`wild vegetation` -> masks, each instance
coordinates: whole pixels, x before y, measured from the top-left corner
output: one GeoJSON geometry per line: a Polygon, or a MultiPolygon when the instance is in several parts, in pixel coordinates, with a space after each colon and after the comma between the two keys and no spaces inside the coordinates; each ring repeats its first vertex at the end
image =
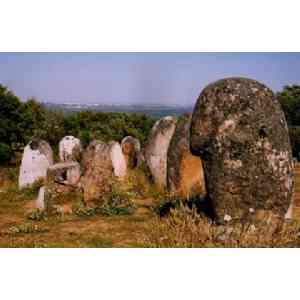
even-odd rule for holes
{"type": "Polygon", "coordinates": [[[130,135],[139,139],[143,145],[153,125],[155,120],[151,117],[141,114],[111,113],[94,112],[90,111],[80,112],[69,114],[65,114],[61,111],[48,110],[44,106],[34,99],[30,99],[26,102],[22,102],[10,91],[5,87],[0,84],[0,164],[4,164],[10,162],[16,153],[22,149],[32,138],[40,138],[45,140],[56,150],[59,142],[65,135],[72,135],[77,137],[82,141],[83,146],[87,146],[92,139],[99,139],[105,142],[113,140],[120,141],[125,136],[130,135]]]}
{"type": "MultiPolygon", "coordinates": [[[[115,140],[120,141],[125,135],[136,136],[144,145],[155,120],[145,115],[119,113],[79,112],[66,115],[62,112],[49,110],[33,99],[23,103],[14,94],[0,84],[0,162],[1,166],[0,171],[0,247],[300,247],[300,225],[297,221],[283,222],[272,218],[261,222],[217,224],[205,214],[205,209],[197,212],[195,203],[184,206],[181,201],[164,192],[157,190],[147,177],[143,165],[129,173],[122,185],[114,185],[112,193],[106,197],[105,204],[100,208],[86,207],[75,191],[65,196],[73,199],[74,208],[72,213],[58,212],[52,215],[33,209],[33,202],[42,183],[38,182],[29,188],[19,191],[17,187],[18,173],[18,152],[34,137],[45,139],[56,150],[59,140],[66,135],[73,135],[79,137],[85,147],[93,138],[105,141],[115,140]]],[[[294,156],[298,157],[300,150],[300,86],[285,87],[278,95],[288,121],[294,156]]],[[[300,192],[300,184],[296,188],[296,193],[300,192]]]]}

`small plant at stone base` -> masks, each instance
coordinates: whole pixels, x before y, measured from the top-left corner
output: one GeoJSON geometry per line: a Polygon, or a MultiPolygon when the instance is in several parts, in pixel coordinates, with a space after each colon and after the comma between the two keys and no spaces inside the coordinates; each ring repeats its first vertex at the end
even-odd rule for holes
{"type": "Polygon", "coordinates": [[[158,202],[154,205],[151,207],[153,212],[161,217],[163,217],[170,213],[171,210],[174,209],[178,208],[183,202],[183,200],[179,197],[172,195],[166,192],[162,192],[156,195],[158,202]]]}
{"type": "Polygon", "coordinates": [[[28,220],[35,221],[46,221],[48,218],[47,212],[45,210],[35,209],[26,216],[28,220]]]}
{"type": "Polygon", "coordinates": [[[218,225],[211,220],[202,216],[197,213],[196,208],[190,209],[186,206],[181,205],[178,209],[171,210],[170,214],[165,218],[156,218],[146,225],[146,229],[141,238],[140,243],[142,241],[144,247],[185,247],[189,248],[194,247],[200,248],[207,247],[236,247],[240,248],[267,247],[300,247],[300,224],[296,222],[285,222],[281,220],[272,219],[271,221],[267,220],[252,222],[235,222],[224,225],[218,225]]]}
{"type": "Polygon", "coordinates": [[[19,234],[26,234],[49,232],[48,228],[44,228],[39,226],[35,224],[28,223],[24,223],[24,224],[17,225],[9,227],[6,231],[2,232],[2,234],[16,235],[19,234]]]}
{"type": "Polygon", "coordinates": [[[73,206],[73,210],[75,214],[76,215],[80,217],[88,217],[95,216],[98,212],[98,208],[96,207],[89,207],[85,205],[83,201],[79,201],[73,206]]]}
{"type": "Polygon", "coordinates": [[[20,194],[26,199],[30,199],[29,200],[34,198],[37,197],[40,187],[42,187],[44,184],[44,180],[42,179],[40,179],[36,181],[31,185],[20,190],[20,194]]]}
{"type": "Polygon", "coordinates": [[[7,175],[8,179],[14,182],[17,182],[19,174],[19,172],[18,168],[8,168],[7,173],[7,175]]]}
{"type": "Polygon", "coordinates": [[[136,195],[143,196],[149,193],[149,192],[151,188],[150,183],[147,177],[143,171],[139,168],[138,168],[134,170],[129,170],[128,173],[126,180],[122,185],[126,186],[126,190],[130,191],[136,194],[136,195]]]}
{"type": "Polygon", "coordinates": [[[107,195],[105,197],[104,204],[100,207],[101,214],[108,216],[117,215],[129,215],[133,214],[136,208],[132,200],[133,197],[136,196],[135,193],[130,192],[122,190],[122,188],[117,184],[119,183],[113,183],[111,192],[107,195]]]}

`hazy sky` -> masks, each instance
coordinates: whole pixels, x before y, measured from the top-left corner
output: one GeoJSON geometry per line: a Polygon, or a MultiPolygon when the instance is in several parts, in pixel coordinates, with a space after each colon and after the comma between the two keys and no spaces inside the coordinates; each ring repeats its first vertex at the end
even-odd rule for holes
{"type": "Polygon", "coordinates": [[[288,84],[300,84],[300,53],[0,53],[0,83],[5,85],[23,100],[34,97],[43,102],[111,103],[116,104],[137,103],[180,104],[185,105],[194,103],[202,89],[208,84],[224,77],[237,76],[249,77],[263,82],[276,91],[288,84]]]}

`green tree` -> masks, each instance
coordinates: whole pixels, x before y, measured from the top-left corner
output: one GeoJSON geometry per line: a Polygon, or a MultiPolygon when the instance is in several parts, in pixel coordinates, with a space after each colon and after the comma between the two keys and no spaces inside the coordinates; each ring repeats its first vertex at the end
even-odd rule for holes
{"type": "Polygon", "coordinates": [[[277,94],[278,99],[280,102],[282,106],[282,108],[284,112],[289,126],[300,126],[300,86],[298,85],[292,85],[290,86],[285,86],[282,91],[277,94]]]}
{"type": "Polygon", "coordinates": [[[286,118],[289,128],[290,139],[292,147],[293,155],[295,157],[300,158],[300,85],[292,85],[290,86],[285,86],[282,91],[277,94],[278,99],[280,102],[286,118]]]}

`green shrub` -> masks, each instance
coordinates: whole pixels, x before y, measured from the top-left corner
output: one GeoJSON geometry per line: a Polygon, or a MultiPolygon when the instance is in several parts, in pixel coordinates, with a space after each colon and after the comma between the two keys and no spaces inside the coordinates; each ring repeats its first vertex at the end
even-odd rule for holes
{"type": "Polygon", "coordinates": [[[41,179],[39,180],[38,180],[31,185],[20,190],[20,194],[26,199],[28,199],[30,200],[38,196],[38,194],[40,187],[42,187],[44,183],[44,181],[45,180],[41,179]]]}
{"type": "Polygon", "coordinates": [[[2,233],[12,235],[22,234],[26,234],[41,233],[47,232],[50,230],[47,228],[41,227],[35,224],[28,223],[24,223],[24,224],[15,225],[10,227],[4,232],[2,233]]]}
{"type": "Polygon", "coordinates": [[[112,192],[107,195],[106,195],[104,203],[101,207],[100,210],[101,214],[108,216],[117,215],[129,215],[133,214],[136,208],[132,200],[133,197],[135,197],[135,193],[126,191],[121,188],[116,182],[112,186],[112,192]]]}
{"type": "Polygon", "coordinates": [[[1,143],[0,144],[0,165],[6,164],[9,163],[12,158],[13,154],[12,150],[11,149],[7,144],[1,143]]]}

